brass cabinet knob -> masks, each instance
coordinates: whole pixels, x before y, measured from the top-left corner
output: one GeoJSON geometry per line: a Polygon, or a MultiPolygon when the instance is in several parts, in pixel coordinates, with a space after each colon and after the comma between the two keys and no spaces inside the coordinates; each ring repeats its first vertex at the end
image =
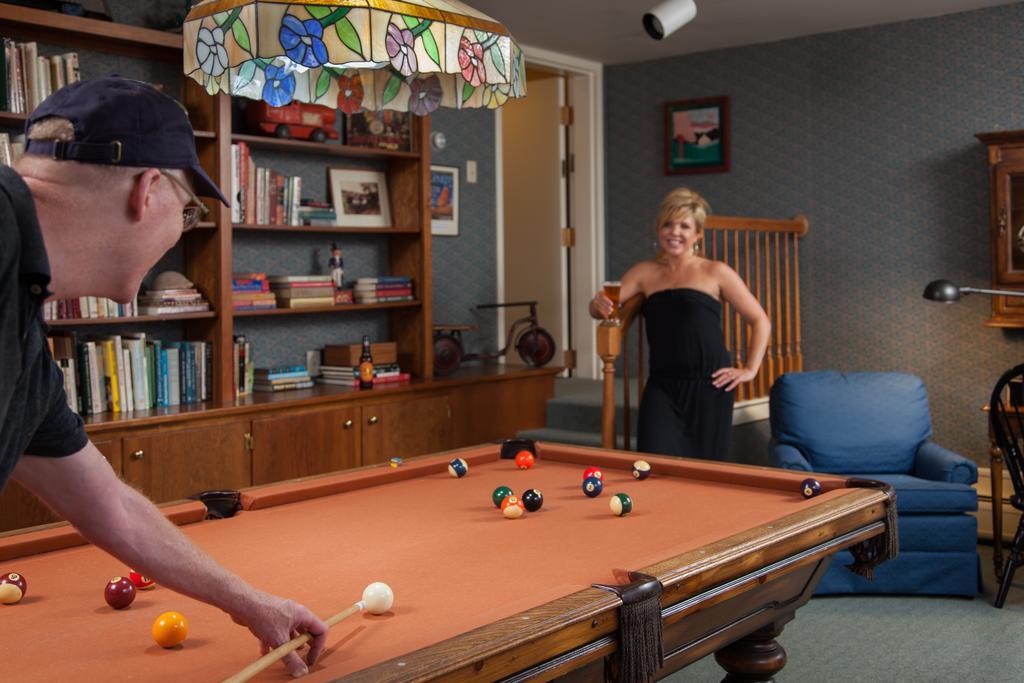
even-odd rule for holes
{"type": "Polygon", "coordinates": [[[376,416],[371,416],[368,420],[368,424],[370,425],[374,425],[378,423],[380,419],[376,416]]]}
{"type": "Polygon", "coordinates": [[[145,456],[144,450],[140,449],[133,452],[132,458],[136,460],[143,460],[145,456]]]}
{"type": "Polygon", "coordinates": [[[349,419],[345,421],[343,425],[344,429],[351,429],[354,425],[353,420],[349,419]]]}

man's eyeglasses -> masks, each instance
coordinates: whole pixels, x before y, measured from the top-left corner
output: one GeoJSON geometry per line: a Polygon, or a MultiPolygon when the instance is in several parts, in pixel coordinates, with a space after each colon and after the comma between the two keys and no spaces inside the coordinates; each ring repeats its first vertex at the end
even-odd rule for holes
{"type": "Polygon", "coordinates": [[[160,169],[161,174],[186,192],[193,203],[188,205],[183,208],[183,230],[187,231],[195,228],[202,219],[209,213],[209,209],[205,206],[196,194],[181,180],[168,170],[160,169]]]}

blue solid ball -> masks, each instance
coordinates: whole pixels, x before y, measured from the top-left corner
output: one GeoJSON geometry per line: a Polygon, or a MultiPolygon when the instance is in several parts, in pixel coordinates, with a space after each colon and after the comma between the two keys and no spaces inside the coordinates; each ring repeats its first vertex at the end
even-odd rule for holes
{"type": "Polygon", "coordinates": [[[460,478],[466,475],[468,471],[468,465],[464,459],[456,458],[449,463],[448,467],[448,471],[451,476],[458,478],[460,478]]]}
{"type": "Polygon", "coordinates": [[[822,487],[818,480],[811,478],[806,478],[801,483],[801,492],[804,498],[811,498],[821,493],[822,487]]]}
{"type": "Polygon", "coordinates": [[[589,497],[596,497],[602,492],[603,486],[601,479],[594,477],[589,477],[583,481],[582,488],[585,495],[589,497]]]}

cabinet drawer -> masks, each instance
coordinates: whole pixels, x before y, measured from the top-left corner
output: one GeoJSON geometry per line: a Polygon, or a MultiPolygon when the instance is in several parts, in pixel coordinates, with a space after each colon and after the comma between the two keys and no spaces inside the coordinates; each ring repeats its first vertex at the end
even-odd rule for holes
{"type": "Polygon", "coordinates": [[[449,398],[446,394],[388,403],[366,405],[362,407],[362,426],[363,432],[362,465],[384,462],[393,457],[410,457],[447,450],[452,447],[452,414],[449,398]]]}
{"type": "Polygon", "coordinates": [[[260,484],[351,468],[359,465],[360,431],[360,411],[356,406],[257,419],[252,421],[253,457],[253,484],[260,484]]]}
{"type": "Polygon", "coordinates": [[[237,489],[251,485],[251,457],[246,445],[249,421],[238,420],[208,426],[169,431],[161,431],[146,435],[127,437],[123,440],[123,468],[125,480],[158,503],[188,497],[201,491],[215,489],[237,489]]]}

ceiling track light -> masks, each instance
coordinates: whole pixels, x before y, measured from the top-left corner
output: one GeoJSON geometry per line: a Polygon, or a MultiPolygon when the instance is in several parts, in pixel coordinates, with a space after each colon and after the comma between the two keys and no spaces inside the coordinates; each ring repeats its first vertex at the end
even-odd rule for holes
{"type": "Polygon", "coordinates": [[[696,16],[697,10],[694,0],[666,0],[645,13],[643,17],[643,25],[646,31],[653,39],[662,40],[689,22],[696,16]]]}

